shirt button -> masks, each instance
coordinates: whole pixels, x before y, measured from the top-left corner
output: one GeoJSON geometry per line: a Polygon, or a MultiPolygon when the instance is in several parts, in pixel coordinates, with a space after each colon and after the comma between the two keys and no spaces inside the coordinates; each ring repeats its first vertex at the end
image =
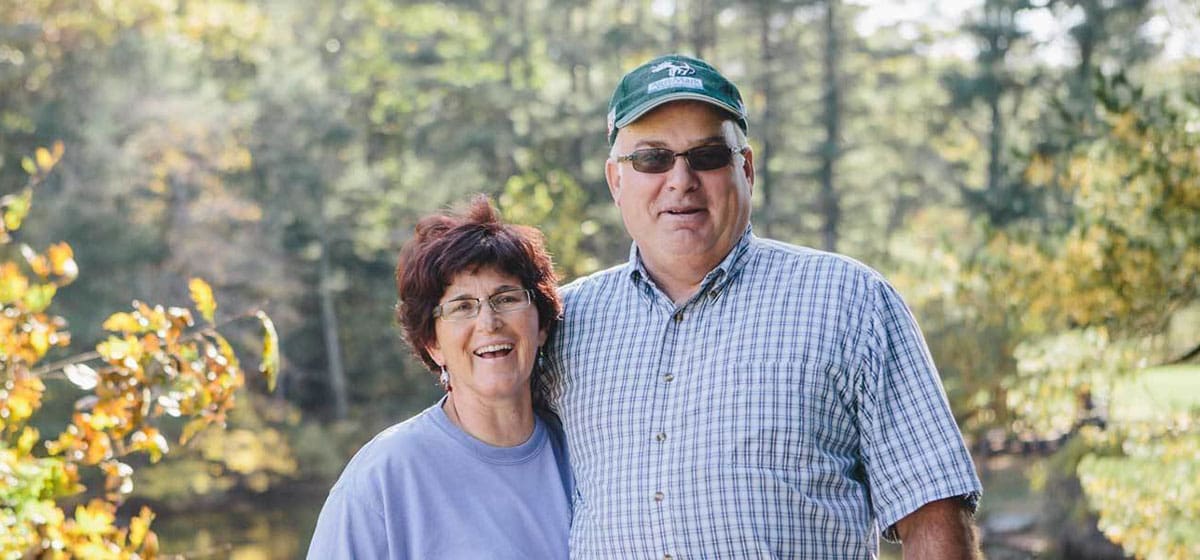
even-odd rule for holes
{"type": "Polygon", "coordinates": [[[674,321],[677,323],[682,321],[683,319],[684,314],[682,310],[677,312],[676,312],[673,317],[674,321]]]}
{"type": "Polygon", "coordinates": [[[674,374],[668,373],[663,375],[663,381],[667,383],[668,383],[672,382],[675,378],[674,374]]]}
{"type": "Polygon", "coordinates": [[[718,297],[720,293],[720,289],[714,289],[709,292],[709,294],[710,298],[714,299],[718,297]]]}
{"type": "Polygon", "coordinates": [[[654,500],[657,502],[661,502],[665,499],[665,495],[663,492],[659,491],[654,494],[654,500]]]}
{"type": "Polygon", "coordinates": [[[658,442],[662,442],[666,440],[668,435],[664,432],[659,432],[661,433],[656,434],[655,438],[658,442]]]}
{"type": "Polygon", "coordinates": [[[664,554],[663,559],[664,560],[672,560],[673,558],[674,557],[670,554],[664,554]]]}

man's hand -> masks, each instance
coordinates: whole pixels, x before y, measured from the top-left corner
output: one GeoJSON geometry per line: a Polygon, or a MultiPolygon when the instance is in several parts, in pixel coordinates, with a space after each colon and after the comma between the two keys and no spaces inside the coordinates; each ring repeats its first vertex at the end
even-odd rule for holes
{"type": "Polygon", "coordinates": [[[896,523],[896,528],[902,543],[903,556],[904,560],[977,560],[982,558],[973,517],[961,500],[953,498],[929,502],[896,523]]]}

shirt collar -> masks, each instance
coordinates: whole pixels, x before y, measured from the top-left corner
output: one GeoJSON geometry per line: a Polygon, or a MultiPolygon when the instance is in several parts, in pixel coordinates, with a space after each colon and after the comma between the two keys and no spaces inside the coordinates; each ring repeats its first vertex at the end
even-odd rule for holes
{"type": "MultiPolygon", "coordinates": [[[[748,261],[756,237],[752,234],[752,226],[748,224],[743,233],[734,246],[721,262],[712,270],[707,273],[702,283],[704,289],[720,288],[732,278],[738,274],[748,261]]],[[[630,279],[636,283],[643,280],[649,283],[650,276],[640,256],[636,242],[631,244],[629,260],[630,279]]]]}

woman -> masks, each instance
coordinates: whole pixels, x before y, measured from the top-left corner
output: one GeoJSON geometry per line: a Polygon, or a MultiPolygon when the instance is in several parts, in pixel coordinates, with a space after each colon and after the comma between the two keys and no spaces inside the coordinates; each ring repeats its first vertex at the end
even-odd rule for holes
{"type": "Polygon", "coordinates": [[[396,316],[413,351],[437,376],[446,393],[435,405],[379,434],[355,455],[331,491],[322,510],[308,554],[309,559],[567,558],[570,480],[566,459],[556,431],[541,417],[540,399],[535,398],[539,349],[558,320],[561,305],[555,289],[557,281],[539,232],[532,228],[503,224],[484,196],[476,196],[462,214],[437,214],[420,220],[414,236],[401,251],[396,273],[400,302],[396,316]]]}

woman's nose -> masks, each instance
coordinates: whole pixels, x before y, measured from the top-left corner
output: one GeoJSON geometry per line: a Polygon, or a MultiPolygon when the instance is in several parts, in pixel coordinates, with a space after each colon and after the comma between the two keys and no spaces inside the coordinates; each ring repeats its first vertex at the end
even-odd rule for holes
{"type": "Polygon", "coordinates": [[[481,307],[477,319],[477,325],[486,330],[494,330],[502,324],[502,320],[499,313],[494,310],[489,303],[485,302],[481,307]]]}

